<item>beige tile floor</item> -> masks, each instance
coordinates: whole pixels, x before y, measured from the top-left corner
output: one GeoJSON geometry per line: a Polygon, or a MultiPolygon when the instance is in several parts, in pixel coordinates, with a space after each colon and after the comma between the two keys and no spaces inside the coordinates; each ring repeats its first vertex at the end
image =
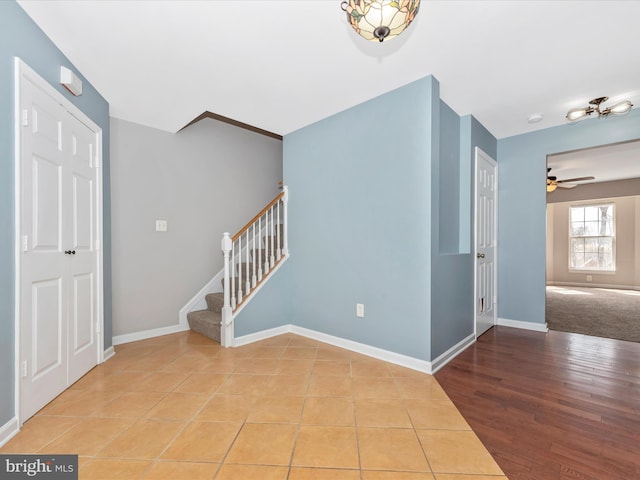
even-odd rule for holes
{"type": "Polygon", "coordinates": [[[226,349],[195,333],[187,332],[118,346],[115,357],[98,366],[26,422],[21,432],[0,449],[2,453],[79,453],[80,479],[265,480],[506,480],[505,476],[433,377],[290,333],[236,349],[226,349]]]}

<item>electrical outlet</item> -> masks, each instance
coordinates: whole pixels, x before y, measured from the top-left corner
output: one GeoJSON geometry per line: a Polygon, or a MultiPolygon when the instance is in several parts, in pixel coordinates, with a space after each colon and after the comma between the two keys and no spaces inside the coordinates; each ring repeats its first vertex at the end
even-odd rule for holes
{"type": "Polygon", "coordinates": [[[356,304],[356,316],[362,318],[364,317],[364,304],[356,304]]]}
{"type": "Polygon", "coordinates": [[[589,282],[593,281],[592,280],[592,275],[587,275],[586,277],[586,281],[589,282]]]}
{"type": "Polygon", "coordinates": [[[167,232],[168,228],[168,224],[167,220],[156,220],[155,223],[155,231],[158,232],[167,232]]]}

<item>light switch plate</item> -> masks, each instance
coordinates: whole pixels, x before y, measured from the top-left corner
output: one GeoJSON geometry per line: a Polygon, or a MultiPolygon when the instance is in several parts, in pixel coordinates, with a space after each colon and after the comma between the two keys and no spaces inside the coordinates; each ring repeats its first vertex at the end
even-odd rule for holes
{"type": "Polygon", "coordinates": [[[356,316],[362,318],[364,317],[364,304],[356,304],[356,316]]]}
{"type": "Polygon", "coordinates": [[[167,232],[168,228],[168,222],[165,220],[156,220],[155,226],[155,230],[158,232],[167,232]]]}

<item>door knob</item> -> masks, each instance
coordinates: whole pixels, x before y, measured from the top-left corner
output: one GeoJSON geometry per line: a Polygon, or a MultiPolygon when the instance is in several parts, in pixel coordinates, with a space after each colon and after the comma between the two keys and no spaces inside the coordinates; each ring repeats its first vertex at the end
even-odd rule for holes
{"type": "Polygon", "coordinates": [[[477,258],[485,258],[485,254],[483,253],[477,253],[477,258]]]}
{"type": "Polygon", "coordinates": [[[75,255],[75,250],[67,250],[63,253],[70,255],[75,255]]]}

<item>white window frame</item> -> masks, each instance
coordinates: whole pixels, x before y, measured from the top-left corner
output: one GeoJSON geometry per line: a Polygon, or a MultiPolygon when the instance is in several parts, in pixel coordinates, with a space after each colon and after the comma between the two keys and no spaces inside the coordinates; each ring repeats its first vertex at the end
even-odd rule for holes
{"type": "Polygon", "coordinates": [[[616,223],[617,219],[616,214],[616,202],[608,201],[603,202],[594,202],[575,204],[569,206],[568,215],[568,253],[567,257],[568,263],[568,270],[571,272],[580,272],[604,274],[615,274],[617,269],[616,254],[616,223]],[[612,237],[612,261],[613,267],[610,269],[596,269],[576,268],[571,266],[571,262],[573,254],[572,247],[572,238],[600,238],[600,236],[576,236],[572,235],[572,226],[571,213],[573,208],[599,207],[602,206],[612,206],[612,218],[611,235],[606,237],[612,237]]]}

